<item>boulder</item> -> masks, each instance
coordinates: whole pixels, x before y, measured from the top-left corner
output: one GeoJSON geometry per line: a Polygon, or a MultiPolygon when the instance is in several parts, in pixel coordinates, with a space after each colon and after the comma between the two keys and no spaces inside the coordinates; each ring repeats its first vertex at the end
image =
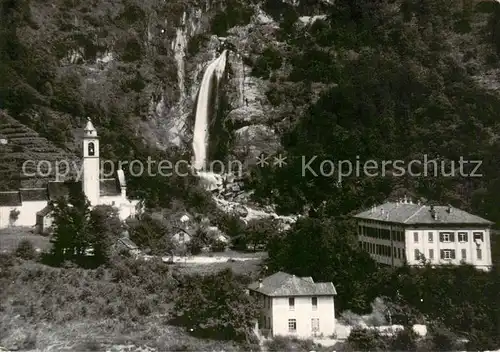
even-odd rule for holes
{"type": "Polygon", "coordinates": [[[233,210],[235,214],[243,218],[247,216],[249,212],[248,213],[248,209],[245,206],[241,205],[236,205],[233,210]]]}

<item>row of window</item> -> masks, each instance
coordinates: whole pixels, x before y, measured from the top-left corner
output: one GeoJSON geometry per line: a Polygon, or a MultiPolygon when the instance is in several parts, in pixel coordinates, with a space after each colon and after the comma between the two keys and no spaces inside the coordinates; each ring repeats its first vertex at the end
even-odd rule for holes
{"type": "MultiPolygon", "coordinates": [[[[456,257],[455,250],[453,249],[442,249],[444,250],[440,250],[440,258],[444,260],[448,260],[455,259],[456,257]]],[[[424,254],[422,253],[417,249],[416,248],[414,254],[415,260],[420,260],[423,256],[424,258],[424,254]]],[[[476,250],[476,259],[478,260],[482,260],[482,250],[478,247],[476,250]]],[[[467,250],[465,249],[461,249],[461,260],[467,260],[467,250]]],[[[429,255],[428,259],[433,260],[434,258],[434,251],[433,249],[429,249],[429,255]]]]}
{"type": "MultiPolygon", "coordinates": [[[[360,244],[363,249],[371,254],[382,256],[391,257],[391,246],[382,245],[366,242],[360,242],[360,244]]],[[[454,249],[441,249],[440,252],[440,259],[454,259],[456,258],[454,249]]],[[[394,258],[405,259],[405,251],[400,248],[392,247],[393,253],[394,258]]],[[[415,249],[414,256],[415,260],[420,260],[425,255],[419,251],[421,250],[415,249]]],[[[479,247],[476,250],[476,260],[482,260],[482,251],[479,247]]],[[[461,249],[461,257],[462,261],[467,259],[467,249],[461,249]]],[[[429,249],[428,254],[428,259],[433,260],[434,258],[434,249],[429,249]]]]}
{"type": "MultiPolygon", "coordinates": [[[[358,234],[366,237],[378,239],[391,240],[391,230],[378,228],[370,227],[359,225],[358,228],[358,234]]],[[[404,231],[400,230],[392,230],[392,240],[397,241],[404,241],[404,231]]]]}
{"type": "MultiPolygon", "coordinates": [[[[455,242],[455,232],[439,232],[439,241],[444,243],[455,242]]],[[[467,232],[457,232],[457,238],[459,242],[468,242],[469,238],[467,232]]],[[[479,240],[480,241],[484,241],[484,237],[483,232],[473,232],[473,240],[475,241],[479,240]]],[[[427,232],[427,240],[430,244],[434,242],[434,232],[427,232]]],[[[413,232],[414,243],[419,243],[420,237],[418,232],[413,232]]]]}
{"type": "MultiPolygon", "coordinates": [[[[296,319],[288,319],[288,331],[292,333],[296,332],[297,328],[297,323],[296,319]]],[[[319,330],[319,318],[312,318],[311,321],[311,328],[312,332],[318,332],[319,330]]]]}
{"type": "MultiPolygon", "coordinates": [[[[317,310],[317,308],[318,302],[317,297],[313,297],[312,296],[311,301],[312,310],[317,310]]],[[[290,297],[289,300],[289,310],[295,310],[295,299],[294,297],[290,297]]]]}
{"type": "MultiPolygon", "coordinates": [[[[359,235],[363,235],[363,236],[376,239],[391,240],[399,242],[404,241],[404,231],[400,230],[393,230],[391,238],[391,230],[378,228],[370,227],[359,225],[358,228],[359,235]]],[[[455,232],[439,232],[439,241],[445,243],[451,242],[455,242],[455,232]]],[[[462,232],[458,231],[457,234],[457,238],[459,242],[469,242],[469,237],[467,232],[462,232]]],[[[477,240],[484,241],[484,236],[483,232],[473,232],[473,240],[476,241],[477,240]]],[[[430,244],[434,242],[434,232],[427,232],[427,240],[430,244]]],[[[420,239],[420,235],[419,232],[413,232],[414,243],[419,243],[420,239]]]]}
{"type": "Polygon", "coordinates": [[[388,257],[394,256],[394,258],[403,259],[405,258],[405,254],[404,250],[400,248],[392,247],[393,254],[391,251],[391,246],[383,245],[367,242],[359,241],[360,245],[362,249],[363,249],[371,254],[388,257]]]}

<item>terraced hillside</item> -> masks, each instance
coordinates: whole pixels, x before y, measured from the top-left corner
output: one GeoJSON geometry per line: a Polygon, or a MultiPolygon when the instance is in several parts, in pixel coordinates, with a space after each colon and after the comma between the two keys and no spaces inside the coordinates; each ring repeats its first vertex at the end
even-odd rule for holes
{"type": "Polygon", "coordinates": [[[57,147],[45,138],[42,137],[33,130],[27,127],[0,110],[0,138],[4,139],[8,143],[0,143],[0,190],[2,191],[24,187],[41,187],[50,179],[55,179],[56,164],[59,163],[60,173],[65,174],[67,170],[65,160],[70,166],[67,177],[74,177],[80,166],[80,159],[73,154],[57,147]],[[24,169],[23,164],[27,162],[24,169]]]}

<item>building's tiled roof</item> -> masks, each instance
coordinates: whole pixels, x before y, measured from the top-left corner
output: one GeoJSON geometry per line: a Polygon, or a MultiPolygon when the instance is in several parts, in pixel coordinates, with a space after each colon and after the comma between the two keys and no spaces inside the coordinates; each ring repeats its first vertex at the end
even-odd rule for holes
{"type": "Polygon", "coordinates": [[[9,191],[5,192],[0,192],[0,206],[18,206],[22,205],[20,194],[20,192],[16,191],[9,191]]]}
{"type": "Polygon", "coordinates": [[[311,277],[303,278],[283,272],[278,272],[263,279],[261,283],[261,287],[259,287],[259,281],[254,282],[248,286],[249,289],[270,296],[274,296],[278,297],[283,296],[325,296],[336,295],[337,293],[332,282],[320,283],[314,283],[311,277]]]}
{"type": "Polygon", "coordinates": [[[100,196],[117,196],[121,194],[120,184],[119,183],[117,179],[113,178],[114,179],[101,179],[100,182],[100,196]]]}
{"type": "Polygon", "coordinates": [[[41,210],[36,213],[37,216],[41,216],[44,217],[48,215],[48,214],[52,212],[52,208],[49,206],[44,207],[42,210],[41,210]]]}
{"type": "Polygon", "coordinates": [[[60,199],[60,198],[64,198],[67,199],[70,193],[70,189],[73,187],[77,188],[77,187],[81,189],[81,183],[80,181],[78,182],[49,182],[48,185],[48,189],[49,199],[52,201],[56,201],[60,199]]]}
{"type": "Polygon", "coordinates": [[[139,249],[139,247],[133,242],[128,238],[123,237],[118,239],[118,241],[128,249],[131,250],[139,249]]]}
{"type": "Polygon", "coordinates": [[[420,224],[425,225],[440,224],[438,225],[449,224],[468,224],[483,225],[490,226],[492,222],[457,208],[445,206],[434,206],[433,209],[436,215],[436,220],[432,215],[431,206],[410,203],[387,202],[383,204],[355,215],[356,218],[368,220],[375,220],[387,222],[414,225],[420,224]]]}
{"type": "Polygon", "coordinates": [[[22,201],[47,201],[48,199],[48,193],[47,188],[22,188],[20,189],[21,197],[22,201]]]}

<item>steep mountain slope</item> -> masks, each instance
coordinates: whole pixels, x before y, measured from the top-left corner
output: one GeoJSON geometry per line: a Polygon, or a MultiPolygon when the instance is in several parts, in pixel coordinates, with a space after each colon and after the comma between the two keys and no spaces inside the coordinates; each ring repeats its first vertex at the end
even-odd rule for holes
{"type": "Polygon", "coordinates": [[[18,120],[59,145],[75,151],[75,136],[66,132],[81,125],[85,116],[92,116],[98,125],[106,158],[142,158],[174,145],[189,152],[197,90],[205,67],[223,47],[231,49],[223,97],[211,126],[210,156],[217,159],[238,158],[252,164],[259,152],[272,153],[281,150],[288,158],[287,168],[254,170],[251,186],[256,189],[256,199],[261,202],[277,203],[283,212],[301,212],[305,207],[325,205],[324,211],[330,214],[343,214],[390,195],[406,193],[471,209],[493,219],[500,218],[500,212],[493,197],[500,182],[497,168],[498,126],[495,114],[500,105],[497,88],[500,9],[494,1],[379,0],[295,1],[268,0],[260,2],[226,1],[101,1],[57,0],[49,3],[38,0],[2,0],[0,75],[5,78],[0,85],[1,107],[18,120]],[[437,157],[448,163],[459,158],[482,161],[482,178],[460,176],[396,177],[390,167],[385,177],[346,177],[340,183],[330,177],[303,176],[302,157],[318,156],[316,170],[325,158],[337,160],[410,160],[437,157]]]}
{"type": "Polygon", "coordinates": [[[20,188],[43,187],[48,179],[54,179],[56,176],[56,170],[62,182],[65,174],[68,179],[75,176],[77,171],[80,167],[80,161],[75,155],[65,150],[58,147],[31,129],[23,125],[0,110],[0,137],[6,141],[0,145],[0,186],[2,191],[20,188]]]}

